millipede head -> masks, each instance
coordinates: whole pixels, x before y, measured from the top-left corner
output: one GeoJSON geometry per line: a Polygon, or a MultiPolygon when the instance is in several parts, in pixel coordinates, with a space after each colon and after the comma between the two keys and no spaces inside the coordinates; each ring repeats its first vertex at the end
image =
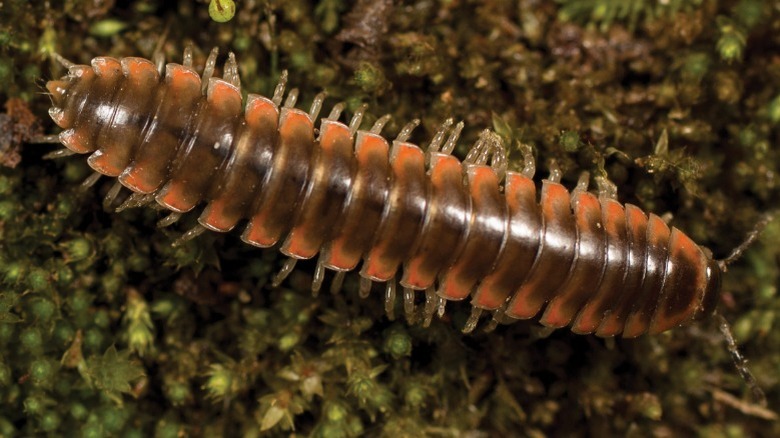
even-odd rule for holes
{"type": "Polygon", "coordinates": [[[51,80],[46,83],[46,87],[51,96],[52,106],[49,111],[50,116],[57,125],[63,128],[67,128],[71,126],[73,122],[73,115],[65,110],[68,106],[69,96],[74,85],[78,79],[74,76],[69,75],[57,80],[51,80]]]}
{"type": "Polygon", "coordinates": [[[50,109],[49,113],[54,122],[63,129],[67,129],[73,127],[77,114],[77,109],[80,101],[84,99],[89,91],[89,86],[93,81],[95,77],[95,73],[90,67],[81,65],[74,65],[69,68],[68,74],[56,80],[47,81],[46,87],[50,94],[53,106],[50,109]]]}
{"type": "Polygon", "coordinates": [[[47,82],[46,87],[49,92],[51,96],[53,105],[57,107],[61,107],[64,102],[67,92],[72,82],[68,80],[59,79],[61,80],[52,80],[47,82]]]}

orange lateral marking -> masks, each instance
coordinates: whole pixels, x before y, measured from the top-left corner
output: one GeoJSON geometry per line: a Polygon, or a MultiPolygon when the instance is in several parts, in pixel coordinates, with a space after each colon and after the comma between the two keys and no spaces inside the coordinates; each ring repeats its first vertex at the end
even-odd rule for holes
{"type": "MultiPolygon", "coordinates": [[[[247,103],[244,117],[250,131],[275,132],[277,128],[279,116],[279,109],[268,99],[258,95],[250,94],[247,99],[247,103]]],[[[233,228],[238,222],[237,218],[228,217],[226,211],[232,204],[231,200],[226,197],[230,196],[229,190],[225,190],[220,196],[210,201],[199,218],[199,222],[212,229],[222,231],[227,231],[233,228]]],[[[234,187],[236,182],[232,176],[228,176],[227,186],[234,187]]],[[[248,154],[234,149],[233,154],[240,154],[244,156],[248,154]]],[[[239,165],[249,165],[247,162],[239,165]]],[[[242,148],[240,142],[237,147],[242,148]]]]}
{"type": "Polygon", "coordinates": [[[143,58],[132,57],[122,58],[120,62],[123,72],[127,79],[135,86],[139,86],[151,83],[155,83],[159,81],[159,74],[153,63],[143,58]]]}
{"type": "Polygon", "coordinates": [[[597,336],[603,337],[616,336],[624,330],[626,320],[636,299],[636,293],[642,285],[647,253],[647,229],[648,219],[642,210],[631,204],[625,204],[628,252],[626,277],[623,291],[615,299],[596,331],[597,336]]]}
{"type": "MultiPolygon", "coordinates": [[[[318,252],[324,236],[316,236],[317,240],[312,241],[310,238],[313,225],[306,221],[294,227],[283,247],[283,251],[297,257],[305,259],[312,258],[318,252]]],[[[349,141],[350,135],[349,129],[346,125],[339,123],[323,123],[321,138],[319,143],[322,154],[329,155],[333,155],[337,147],[345,140],[349,141]]]]}
{"type": "Polygon", "coordinates": [[[600,283],[606,248],[602,222],[601,205],[598,200],[593,194],[586,192],[580,192],[575,195],[574,210],[574,217],[578,233],[579,244],[577,248],[577,257],[567,282],[557,291],[553,291],[553,297],[540,319],[540,323],[546,326],[559,328],[568,325],[582,307],[585,302],[597,292],[596,288],[600,283]]]}
{"type": "Polygon", "coordinates": [[[112,177],[117,177],[124,169],[124,167],[117,165],[116,160],[112,160],[112,154],[103,152],[102,150],[98,150],[90,155],[87,160],[90,167],[94,170],[102,174],[112,177]]]}
{"type": "MultiPolygon", "coordinates": [[[[361,185],[365,186],[367,178],[366,173],[361,173],[361,169],[369,169],[379,160],[386,160],[389,152],[389,145],[385,139],[378,135],[367,133],[358,134],[355,146],[355,151],[358,170],[353,184],[352,193],[362,193],[365,197],[366,189],[358,189],[361,185]]],[[[353,236],[341,234],[328,245],[328,250],[323,259],[326,266],[342,270],[350,270],[355,268],[363,254],[349,250],[347,243],[353,236]]],[[[365,199],[353,199],[349,202],[361,204],[353,204],[365,209],[365,199]]]]}
{"type": "MultiPolygon", "coordinates": [[[[462,171],[461,162],[455,157],[448,155],[437,155],[430,174],[433,195],[430,200],[431,204],[427,213],[426,224],[421,232],[422,240],[425,240],[426,227],[432,219],[436,219],[434,215],[442,215],[435,209],[440,209],[444,206],[438,204],[436,197],[437,192],[444,192],[451,193],[447,186],[454,181],[460,182],[462,171]]],[[[422,247],[417,249],[416,254],[405,264],[401,284],[414,289],[425,289],[431,286],[434,282],[438,273],[433,271],[425,271],[428,253],[428,248],[422,247]]]]}
{"type": "MultiPolygon", "coordinates": [[[[460,260],[455,263],[447,272],[439,293],[442,296],[450,300],[461,300],[467,298],[477,281],[490,269],[498,253],[500,242],[498,242],[489,242],[488,248],[478,248],[486,256],[484,261],[480,261],[480,267],[473,266],[474,260],[467,259],[466,255],[473,254],[474,248],[469,246],[468,241],[460,260]],[[486,260],[492,257],[494,260],[486,260]]],[[[492,208],[496,203],[496,197],[499,193],[499,180],[494,170],[487,166],[479,166],[471,165],[467,170],[469,193],[473,203],[471,217],[473,229],[472,233],[491,233],[486,224],[478,222],[476,216],[482,214],[493,214],[492,208]]],[[[506,231],[505,229],[499,234],[503,236],[506,231]]],[[[501,227],[506,227],[504,222],[501,227]]]]}
{"type": "Polygon", "coordinates": [[[84,134],[84,130],[82,129],[71,128],[59,134],[59,139],[61,143],[69,149],[77,153],[82,154],[94,151],[92,143],[88,137],[84,134]]]}
{"type": "Polygon", "coordinates": [[[666,281],[663,287],[662,295],[649,329],[649,334],[657,334],[677,326],[693,317],[702,300],[707,284],[706,270],[708,262],[701,250],[689,237],[676,228],[672,228],[669,246],[669,259],[667,263],[666,281]]]}
{"type": "Polygon", "coordinates": [[[545,226],[545,233],[544,245],[536,263],[525,282],[517,291],[508,306],[506,314],[510,317],[520,319],[527,319],[536,315],[547,300],[549,296],[557,290],[566,278],[574,257],[574,240],[573,219],[570,208],[570,196],[565,186],[544,180],[541,199],[541,208],[545,226]],[[560,272],[563,268],[568,272],[560,272]]]}
{"type": "Polygon", "coordinates": [[[201,81],[199,76],[196,71],[191,68],[177,64],[167,64],[166,69],[165,79],[168,85],[171,95],[195,87],[199,89],[201,85],[201,81]]]}
{"type": "Polygon", "coordinates": [[[226,232],[231,230],[235,225],[235,221],[229,220],[224,213],[228,203],[220,197],[209,202],[199,217],[199,222],[206,225],[210,229],[221,232],[226,232]]]}
{"type": "MultiPolygon", "coordinates": [[[[178,126],[172,129],[164,129],[153,122],[134,152],[133,162],[119,175],[119,181],[127,187],[136,192],[148,194],[156,191],[165,181],[165,177],[168,172],[164,167],[168,166],[174,158],[180,145],[179,133],[182,126],[178,126]]],[[[193,69],[177,64],[166,64],[165,83],[161,88],[164,93],[163,100],[154,116],[161,120],[173,119],[180,123],[184,123],[183,114],[179,113],[181,106],[190,107],[196,104],[202,96],[199,77],[193,69]]]]}
{"type": "Polygon", "coordinates": [[[242,104],[242,100],[241,95],[237,87],[223,80],[215,78],[210,78],[207,92],[207,100],[212,107],[217,111],[221,113],[233,114],[237,114],[241,112],[242,104]]]}
{"type": "Polygon", "coordinates": [[[518,285],[507,285],[505,280],[515,268],[507,256],[513,255],[513,250],[528,251],[528,248],[519,248],[523,244],[512,239],[517,230],[512,229],[512,219],[525,213],[523,201],[530,195],[532,202],[536,203],[536,187],[532,179],[514,172],[507,172],[505,187],[505,196],[507,208],[507,215],[510,220],[507,242],[498,257],[493,271],[480,283],[472,301],[473,306],[489,310],[499,309],[518,285]]]}
{"type": "MultiPolygon", "coordinates": [[[[399,197],[406,195],[405,190],[399,190],[399,187],[407,185],[408,173],[418,170],[424,174],[425,158],[423,151],[418,147],[412,144],[404,142],[395,142],[392,152],[391,163],[391,170],[394,177],[396,187],[391,187],[391,198],[395,193],[396,197],[387,200],[390,205],[390,209],[383,218],[381,227],[386,228],[391,226],[392,230],[397,230],[406,212],[407,200],[399,197]],[[392,224],[384,224],[386,220],[391,220],[392,224]]],[[[372,279],[376,281],[387,281],[395,275],[402,260],[394,257],[392,249],[396,243],[390,238],[384,238],[374,244],[365,259],[361,273],[363,277],[372,279]]]]}
{"type": "Polygon", "coordinates": [[[249,95],[245,113],[245,120],[248,126],[254,130],[259,129],[267,125],[272,125],[274,129],[278,126],[279,116],[279,109],[271,100],[261,96],[255,95],[249,95]]]}
{"type": "Polygon", "coordinates": [[[269,182],[276,185],[266,187],[266,193],[259,209],[251,219],[242,237],[246,241],[261,247],[268,247],[274,245],[279,239],[279,226],[271,220],[276,212],[276,203],[280,190],[279,185],[285,183],[285,175],[290,169],[279,169],[278,159],[288,160],[291,153],[289,149],[300,145],[294,143],[304,136],[312,137],[313,131],[313,124],[307,113],[294,109],[286,109],[281,118],[279,128],[279,145],[269,182]]]}
{"type": "Polygon", "coordinates": [[[114,58],[108,57],[97,57],[92,60],[91,65],[96,74],[103,80],[110,80],[122,74],[122,67],[120,61],[114,58]]]}
{"type": "Polygon", "coordinates": [[[134,165],[124,170],[119,177],[119,179],[124,186],[134,191],[135,192],[147,194],[152,193],[157,187],[157,186],[144,179],[144,168],[138,165],[134,165]]]}
{"type": "MultiPolygon", "coordinates": [[[[620,280],[624,277],[628,262],[627,257],[626,214],[620,203],[610,199],[605,199],[602,204],[604,218],[603,223],[607,237],[607,262],[616,267],[621,266],[620,280]]],[[[609,309],[611,304],[619,298],[620,284],[605,284],[606,274],[600,288],[578,314],[572,326],[572,331],[579,334],[592,333],[598,328],[604,318],[604,313],[609,309]]]]}
{"type": "Polygon", "coordinates": [[[669,246],[670,230],[663,220],[654,214],[648,215],[647,239],[646,270],[640,293],[635,296],[635,303],[624,327],[623,336],[629,338],[638,336],[646,332],[657,307],[661,291],[665,277],[667,262],[669,258],[669,246]],[[661,255],[660,259],[652,255],[661,255]]]}
{"type": "MultiPolygon", "coordinates": [[[[139,140],[135,138],[135,135],[123,136],[116,135],[116,123],[123,123],[115,121],[114,117],[123,113],[128,110],[121,108],[116,108],[111,121],[104,128],[97,141],[101,142],[100,149],[91,155],[88,159],[88,164],[95,170],[103,174],[113,177],[119,176],[129,164],[133,147],[139,140]]],[[[129,97],[137,99],[145,94],[149,88],[158,84],[159,76],[153,64],[147,60],[140,58],[123,58],[119,63],[124,76],[119,93],[116,99],[125,99],[129,97]]],[[[101,69],[105,69],[104,65],[101,69]]]]}
{"type": "Polygon", "coordinates": [[[155,198],[159,204],[176,212],[185,212],[190,210],[195,206],[190,204],[184,196],[185,190],[185,185],[180,181],[171,179],[155,198]]]}

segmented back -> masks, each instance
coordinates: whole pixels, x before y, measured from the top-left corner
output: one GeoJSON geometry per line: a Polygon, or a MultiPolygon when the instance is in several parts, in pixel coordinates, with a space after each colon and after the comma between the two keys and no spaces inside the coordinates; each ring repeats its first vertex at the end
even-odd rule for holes
{"type": "Polygon", "coordinates": [[[325,269],[343,272],[355,269],[361,261],[361,294],[367,294],[372,282],[385,282],[390,313],[400,269],[407,318],[415,320],[415,290],[427,291],[423,319],[427,324],[436,309],[443,311],[445,301],[471,298],[474,311],[466,329],[473,329],[482,311],[491,311],[495,322],[532,318],[541,313],[541,324],[605,336],[658,333],[712,311],[719,291],[721,268],[681,231],[667,226],[659,217],[617,202],[605,182],[597,196],[588,192],[585,180],[571,193],[559,183],[559,171],[543,181],[538,198],[531,164],[524,173],[505,172],[506,161],[499,137],[486,130],[463,163],[450,154],[462,126],[446,122],[426,152],[406,140],[416,123],[409,124],[392,143],[380,136],[385,117],[367,131],[358,129],[362,113],[358,112],[349,125],[340,122],[341,104],[321,122],[318,136],[313,124],[323,100],[318,96],[310,113],[294,108],[295,90],[282,106],[283,82],[272,99],[250,94],[244,108],[233,54],[225,66],[226,80],[211,78],[217,53],[213,50],[202,78],[191,68],[191,54],[186,54],[184,64],[168,64],[162,73],[148,59],[96,57],[90,66],[73,66],[66,77],[46,84],[55,102],[49,114],[64,130],[58,138],[70,151],[89,155],[88,164],[98,173],[118,178],[119,184],[135,192],[122,208],[153,200],[174,213],[185,213],[204,203],[199,219],[202,228],[188,233],[187,238],[207,229],[225,233],[246,219],[243,241],[262,248],[277,245],[290,258],[277,282],[292,269],[295,260],[319,256],[313,289],[319,290],[325,269]]]}

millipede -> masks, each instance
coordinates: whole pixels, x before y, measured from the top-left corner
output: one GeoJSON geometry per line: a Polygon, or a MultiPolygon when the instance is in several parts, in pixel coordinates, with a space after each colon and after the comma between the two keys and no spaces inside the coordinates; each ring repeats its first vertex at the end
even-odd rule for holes
{"type": "Polygon", "coordinates": [[[390,116],[380,117],[369,130],[359,129],[366,106],[359,108],[348,123],[339,121],[346,106],[339,102],[314,129],[326,95],[317,94],[308,112],[295,108],[298,92],[295,88],[285,95],[287,76],[283,74],[271,98],[249,93],[244,104],[236,59],[230,52],[221,79],[213,77],[218,54],[216,47],[209,55],[201,75],[194,70],[192,48],[185,49],[182,65],[160,59],[96,57],[86,67],[55,56],[68,70],[67,75],[46,85],[54,105],[48,113],[63,131],[44,140],[66,146],[50,157],[84,154],[95,173],[83,183],[89,187],[102,175],[117,178],[104,203],[110,207],[124,186],[132,192],[115,210],[156,203],[171,212],[159,224],[168,226],[184,214],[204,204],[197,226],[180,237],[188,240],[206,231],[227,232],[246,221],[241,239],[260,248],[277,246],[288,259],[272,282],[277,286],[300,260],[318,257],[311,289],[320,291],[326,270],[336,271],[332,286],[339,287],[345,273],[359,268],[361,297],[367,296],[374,282],[385,284],[385,309],[392,319],[397,288],[401,290],[405,318],[428,325],[435,314],[443,315],[446,302],[471,299],[472,312],[463,331],[473,331],[483,314],[491,315],[488,328],[511,321],[535,318],[547,328],[570,327],[573,332],[604,337],[656,334],[715,313],[723,271],[756,239],[760,226],[727,258],[719,261],[677,228],[670,227],[658,216],[617,200],[616,186],[604,177],[596,178],[597,194],[588,191],[588,174],[584,173],[571,193],[561,183],[561,171],[554,166],[538,191],[533,157],[526,151],[522,171],[508,171],[506,154],[500,136],[485,129],[462,161],[451,155],[464,124],[446,119],[425,150],[408,141],[419,120],[410,121],[391,142],[380,134],[390,116]],[[426,296],[421,310],[414,305],[418,290],[426,296]]]}

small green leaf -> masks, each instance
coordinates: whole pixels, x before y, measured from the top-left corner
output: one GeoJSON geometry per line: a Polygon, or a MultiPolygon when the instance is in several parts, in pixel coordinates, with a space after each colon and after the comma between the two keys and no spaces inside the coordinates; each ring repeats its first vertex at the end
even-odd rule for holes
{"type": "Polygon", "coordinates": [[[18,300],[18,295],[9,291],[4,293],[0,293],[0,323],[15,323],[19,322],[23,319],[15,314],[10,312],[18,300]]]}
{"type": "Polygon", "coordinates": [[[104,38],[113,36],[118,34],[128,27],[127,23],[116,19],[106,19],[93,23],[88,30],[91,35],[104,38]]]}
{"type": "Polygon", "coordinates": [[[282,408],[275,406],[271,406],[268,410],[263,417],[261,424],[261,431],[266,431],[274,427],[285,416],[285,412],[282,408]]]}
{"type": "Polygon", "coordinates": [[[92,356],[87,361],[86,376],[90,385],[105,392],[110,398],[121,405],[120,393],[130,393],[132,388],[130,383],[144,376],[144,369],[134,361],[130,359],[130,350],[125,350],[119,353],[113,345],[106,350],[103,356],[92,356]]]}
{"type": "Polygon", "coordinates": [[[499,115],[494,112],[492,114],[492,120],[493,130],[503,139],[505,143],[510,143],[514,137],[514,131],[511,125],[499,115]]]}

